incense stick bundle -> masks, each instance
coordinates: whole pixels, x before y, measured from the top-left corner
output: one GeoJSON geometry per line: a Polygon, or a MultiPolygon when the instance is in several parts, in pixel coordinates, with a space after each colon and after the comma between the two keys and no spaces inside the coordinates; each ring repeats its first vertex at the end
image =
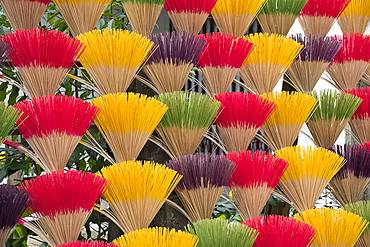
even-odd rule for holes
{"type": "Polygon", "coordinates": [[[175,229],[171,229],[159,227],[149,228],[134,231],[126,234],[113,241],[113,242],[121,247],[175,247],[196,247],[199,241],[195,235],[190,234],[183,231],[176,231],[175,229]]]}
{"type": "Polygon", "coordinates": [[[363,218],[355,214],[339,209],[338,210],[326,208],[315,208],[317,209],[312,209],[302,212],[301,215],[297,214],[294,217],[305,222],[309,224],[317,230],[317,236],[313,242],[312,247],[332,246],[353,247],[358,239],[367,227],[369,223],[363,218]]]}
{"type": "Polygon", "coordinates": [[[367,29],[368,25],[370,21],[370,2],[365,0],[352,0],[349,4],[345,9],[338,19],[338,23],[340,26],[343,33],[365,33],[367,29]]]}
{"type": "Polygon", "coordinates": [[[365,87],[361,88],[358,88],[345,91],[347,93],[353,94],[357,97],[361,98],[363,100],[359,107],[352,117],[349,123],[350,123],[351,131],[356,140],[359,144],[363,144],[369,142],[370,142],[370,123],[369,125],[370,117],[370,87],[365,87]]]}
{"type": "Polygon", "coordinates": [[[242,223],[252,228],[257,230],[259,234],[256,241],[253,246],[256,247],[266,247],[285,246],[304,247],[311,246],[312,243],[316,236],[317,231],[313,227],[306,223],[295,219],[277,215],[272,215],[268,216],[264,216],[258,217],[245,221],[242,223]]]}
{"type": "Polygon", "coordinates": [[[261,26],[264,32],[269,33],[274,33],[286,36],[298,16],[308,0],[267,0],[265,5],[262,7],[261,12],[257,15],[257,19],[261,26]]]}
{"type": "Polygon", "coordinates": [[[254,47],[254,44],[241,37],[235,37],[230,34],[212,33],[213,34],[199,35],[207,40],[207,48],[203,50],[198,61],[202,71],[203,80],[211,96],[221,93],[227,92],[237,73],[239,68],[241,67],[244,61],[252,51],[254,47]]]}
{"type": "Polygon", "coordinates": [[[361,103],[363,99],[347,93],[339,93],[334,90],[327,89],[327,90],[308,92],[308,94],[318,100],[318,108],[313,113],[310,119],[307,123],[307,125],[313,137],[314,144],[319,147],[328,148],[332,147],[355,112],[361,103]]]}
{"type": "Polygon", "coordinates": [[[245,37],[247,40],[255,44],[255,48],[247,58],[240,69],[240,75],[244,82],[251,91],[257,94],[272,92],[275,86],[298,55],[303,47],[302,45],[293,40],[281,35],[262,33],[255,34],[251,34],[245,37]]]}
{"type": "Polygon", "coordinates": [[[178,183],[182,177],[175,171],[163,165],[147,161],[128,161],[103,168],[98,174],[106,178],[112,184],[102,198],[109,203],[109,208],[100,208],[100,212],[111,218],[114,223],[125,233],[148,227],[159,210],[178,183]]]}
{"type": "Polygon", "coordinates": [[[276,156],[285,160],[289,163],[289,167],[281,178],[277,188],[277,193],[282,195],[282,199],[286,200],[289,203],[300,213],[306,210],[313,208],[317,200],[329,182],[337,172],[341,169],[345,162],[345,159],[333,152],[323,148],[294,146],[281,149],[275,152],[276,156]]]}
{"type": "MultiPolygon", "coordinates": [[[[57,95],[49,95],[27,100],[17,103],[14,107],[23,113],[17,122],[19,131],[36,154],[39,160],[39,164],[45,172],[50,172],[63,170],[69,159],[72,153],[91,124],[99,112],[98,108],[80,99],[71,96],[57,95]]],[[[21,151],[25,151],[22,146],[14,146],[21,151]]]]}
{"type": "Polygon", "coordinates": [[[365,73],[370,64],[370,36],[365,35],[361,34],[343,34],[343,37],[335,36],[334,38],[341,42],[343,46],[337,54],[327,70],[328,73],[332,79],[331,83],[339,90],[348,90],[353,88],[357,85],[361,78],[365,73]]]}
{"type": "Polygon", "coordinates": [[[139,34],[125,30],[113,29],[105,29],[101,30],[94,30],[77,36],[78,39],[88,47],[82,55],[79,60],[90,76],[96,87],[93,89],[101,95],[112,93],[125,92],[138,72],[155,50],[155,44],[147,38],[139,34]]]}
{"type": "Polygon", "coordinates": [[[45,174],[24,182],[19,187],[29,192],[32,199],[30,206],[27,210],[31,216],[20,220],[20,223],[38,235],[41,239],[49,244],[53,247],[69,242],[76,241],[82,228],[92,212],[95,203],[99,200],[106,190],[109,185],[108,180],[91,173],[74,170],[70,170],[66,172],[60,171],[45,174]]]}
{"type": "Polygon", "coordinates": [[[300,34],[291,36],[291,38],[304,46],[304,48],[297,58],[288,69],[286,72],[286,74],[289,78],[288,82],[299,92],[305,92],[312,91],[323,73],[328,67],[335,56],[341,48],[342,44],[338,41],[332,38],[321,35],[309,35],[304,37],[300,34]]]}
{"type": "Polygon", "coordinates": [[[99,130],[112,151],[116,162],[135,160],[166,112],[168,107],[159,101],[145,95],[130,93],[119,93],[115,94],[109,94],[93,99],[93,104],[102,110],[96,119],[95,122],[99,130]]]}
{"type": "Polygon", "coordinates": [[[203,219],[210,218],[217,202],[219,201],[222,193],[227,185],[229,178],[234,170],[235,164],[231,161],[218,155],[214,156],[209,154],[195,154],[178,157],[178,159],[172,160],[166,163],[168,167],[176,171],[184,177],[182,179],[175,189],[192,222],[195,222],[203,219]]]}
{"type": "Polygon", "coordinates": [[[189,233],[199,236],[199,242],[198,246],[207,247],[222,247],[226,246],[231,247],[252,247],[258,235],[257,231],[245,225],[235,222],[229,224],[227,220],[219,218],[214,219],[208,219],[202,220],[187,226],[186,229],[189,233]]]}
{"type": "Polygon", "coordinates": [[[359,201],[360,197],[370,184],[370,150],[365,147],[353,146],[349,146],[346,145],[342,146],[336,146],[331,149],[341,156],[345,158],[347,162],[343,167],[332,179],[329,183],[329,189],[333,196],[334,196],[334,200],[338,201],[342,205],[359,201]]]}
{"type": "Polygon", "coordinates": [[[78,241],[66,243],[59,246],[57,247],[118,247],[120,246],[110,243],[106,243],[102,241],[92,240],[90,241],[78,241]]]}
{"type": "Polygon", "coordinates": [[[322,35],[326,36],[335,22],[337,17],[339,17],[351,1],[352,0],[309,0],[305,6],[302,10],[300,14],[298,19],[306,35],[311,34],[322,35]]]}
{"type": "Polygon", "coordinates": [[[141,34],[145,36],[152,33],[157,20],[163,8],[165,0],[122,0],[122,4],[129,20],[133,31],[137,33],[141,34]]]}
{"type": "Polygon", "coordinates": [[[73,36],[76,36],[90,31],[94,29],[105,10],[111,1],[109,0],[55,0],[54,2],[67,24],[73,36]]]}
{"type": "Polygon", "coordinates": [[[190,72],[206,44],[206,40],[200,37],[184,32],[177,32],[165,32],[148,35],[148,38],[158,45],[158,48],[149,59],[147,63],[143,68],[145,73],[149,78],[159,93],[181,91],[184,86],[190,72]]]}
{"type": "Polygon", "coordinates": [[[51,0],[1,0],[0,3],[3,10],[13,30],[29,29],[37,27],[51,0]]]}
{"type": "Polygon", "coordinates": [[[18,190],[17,188],[10,185],[2,184],[0,187],[0,246],[4,246],[10,236],[12,231],[14,227],[17,223],[26,209],[30,202],[29,195],[25,190],[18,190]]]}
{"type": "Polygon", "coordinates": [[[262,132],[264,140],[271,149],[275,150],[287,147],[292,146],[298,135],[303,125],[310,117],[317,107],[317,100],[310,95],[294,92],[290,93],[285,91],[281,92],[276,92],[262,95],[263,97],[276,104],[276,109],[270,116],[262,127],[263,132],[262,132]]]}
{"type": "Polygon", "coordinates": [[[264,4],[265,4],[266,0],[218,0],[216,4],[211,13],[214,20],[220,32],[225,33],[231,34],[234,36],[243,36],[247,31],[251,23],[259,12],[264,4]]]}
{"type": "Polygon", "coordinates": [[[222,104],[218,114],[218,117],[215,122],[221,138],[228,152],[235,152],[245,150],[247,149],[250,143],[261,127],[272,113],[277,105],[258,95],[248,93],[234,92],[228,92],[230,93],[219,94],[214,97],[222,104]]]}
{"type": "Polygon", "coordinates": [[[52,30],[47,31],[42,29],[35,28],[27,30],[20,30],[4,35],[1,39],[10,45],[12,51],[9,56],[10,60],[17,69],[23,82],[22,89],[29,97],[35,97],[55,94],[67,73],[78,59],[84,50],[84,45],[76,39],[72,38],[61,32],[52,30]]]}
{"type": "Polygon", "coordinates": [[[15,124],[18,120],[20,118],[21,114],[17,109],[11,106],[7,105],[3,102],[1,100],[0,105],[0,146],[13,128],[15,124]]]}
{"type": "Polygon", "coordinates": [[[202,27],[215,5],[218,0],[166,0],[164,6],[167,12],[169,17],[177,31],[184,31],[196,35],[199,33],[202,27]]]}
{"type": "MultiPolygon", "coordinates": [[[[352,204],[350,204],[344,205],[344,210],[345,210],[358,215],[363,218],[367,221],[370,222],[370,201],[359,201],[352,204]]],[[[366,228],[356,243],[356,247],[366,247],[370,246],[370,228],[366,226],[366,228]]]]}
{"type": "Polygon", "coordinates": [[[252,154],[252,151],[238,151],[240,152],[226,154],[226,158],[232,161],[237,165],[234,172],[229,181],[229,187],[232,191],[233,199],[235,200],[238,212],[243,220],[247,220],[256,217],[260,215],[268,199],[289,165],[285,160],[275,157],[271,154],[264,152],[258,151],[252,154]]]}
{"type": "Polygon", "coordinates": [[[157,99],[167,105],[169,109],[156,129],[163,142],[162,147],[166,149],[171,158],[174,159],[184,155],[193,154],[201,142],[206,132],[213,121],[221,105],[219,101],[210,98],[204,94],[179,92],[175,92],[169,93],[160,94],[157,99]]]}

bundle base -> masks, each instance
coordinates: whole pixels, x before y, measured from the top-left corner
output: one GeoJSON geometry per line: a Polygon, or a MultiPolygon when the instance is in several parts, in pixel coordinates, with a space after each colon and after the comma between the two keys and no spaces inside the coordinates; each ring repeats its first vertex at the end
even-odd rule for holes
{"type": "Polygon", "coordinates": [[[184,31],[188,33],[190,33],[197,36],[209,15],[208,13],[204,12],[199,13],[181,12],[178,13],[174,12],[168,12],[169,17],[171,20],[177,32],[178,31],[184,31]]]}
{"type": "Polygon", "coordinates": [[[301,124],[290,125],[288,124],[270,124],[266,123],[262,126],[263,132],[263,136],[267,141],[267,145],[273,150],[278,150],[282,148],[292,146],[295,141],[296,140],[303,125],[303,123],[301,124]]]}
{"type": "Polygon", "coordinates": [[[190,72],[194,65],[193,63],[185,64],[179,64],[177,65],[171,62],[166,61],[164,64],[163,62],[148,64],[143,69],[145,73],[160,93],[180,91],[182,90],[185,84],[190,72]]]}
{"type": "Polygon", "coordinates": [[[351,128],[351,130],[355,137],[358,144],[362,145],[370,141],[370,119],[369,117],[362,119],[351,119],[349,123],[351,128]]]}
{"type": "Polygon", "coordinates": [[[296,90],[302,93],[312,91],[316,85],[321,76],[328,67],[330,63],[326,63],[319,61],[305,61],[297,60],[287,69],[286,73],[289,78],[292,85],[296,90]]]}
{"type": "Polygon", "coordinates": [[[322,35],[326,36],[335,22],[336,18],[332,17],[322,16],[314,16],[302,15],[298,17],[299,22],[301,25],[307,37],[308,34],[322,35]]]}
{"type": "Polygon", "coordinates": [[[146,143],[150,137],[151,133],[138,131],[125,133],[118,133],[111,131],[107,131],[105,132],[101,132],[104,138],[111,149],[115,158],[116,162],[119,163],[125,161],[135,160],[146,143]]]}
{"type": "Polygon", "coordinates": [[[239,151],[247,150],[250,143],[260,128],[256,128],[247,126],[239,126],[237,127],[218,127],[219,132],[224,145],[225,145],[227,151],[231,153],[239,151]]]}
{"type": "Polygon", "coordinates": [[[362,77],[365,73],[370,64],[370,61],[348,61],[350,62],[338,63],[334,63],[329,66],[327,70],[329,74],[333,81],[333,85],[339,90],[348,90],[356,87],[356,86],[362,77]]]}
{"type": "Polygon", "coordinates": [[[164,5],[152,4],[145,4],[125,2],[123,6],[130,22],[133,31],[142,35],[145,36],[153,32],[154,27],[164,5]]]}
{"type": "Polygon", "coordinates": [[[360,197],[367,188],[370,182],[370,178],[362,177],[356,177],[353,172],[349,172],[343,176],[339,177],[334,177],[329,183],[329,188],[335,199],[342,205],[357,202],[360,198],[360,197]]]}
{"type": "Polygon", "coordinates": [[[238,212],[244,221],[250,219],[260,216],[263,209],[266,204],[268,199],[273,191],[273,188],[268,187],[266,183],[259,185],[252,185],[254,187],[244,188],[237,186],[231,186],[232,193],[236,203],[238,212]]]}
{"type": "Polygon", "coordinates": [[[27,67],[17,67],[18,70],[23,82],[23,85],[27,91],[30,97],[36,97],[43,96],[52,95],[56,93],[60,85],[67,73],[69,69],[60,67],[59,68],[47,67],[38,67],[31,66],[27,67]]]}
{"type": "Polygon", "coordinates": [[[202,72],[204,80],[204,82],[210,94],[210,96],[214,96],[218,94],[225,93],[227,92],[232,83],[235,78],[238,71],[238,69],[236,68],[224,67],[225,68],[207,66],[202,68],[202,72]]]}
{"type": "Polygon", "coordinates": [[[213,13],[212,16],[215,21],[218,28],[220,32],[225,33],[231,34],[234,36],[240,36],[238,37],[244,36],[248,29],[251,23],[254,19],[255,15],[251,13],[243,14],[231,14],[217,13],[213,13]]]}
{"type": "Polygon", "coordinates": [[[370,246],[370,234],[368,231],[367,233],[363,233],[359,239],[356,243],[356,247],[366,247],[370,246]]]}
{"type": "Polygon", "coordinates": [[[368,25],[370,21],[370,16],[364,15],[343,15],[339,17],[337,21],[343,33],[360,33],[362,34],[366,32],[368,25]]]}
{"type": "Polygon", "coordinates": [[[156,130],[164,142],[172,156],[171,158],[175,159],[179,157],[184,155],[193,154],[203,139],[203,137],[206,132],[208,128],[195,128],[191,129],[186,127],[166,127],[164,128],[157,128],[156,130]]]}
{"type": "Polygon", "coordinates": [[[284,74],[287,69],[284,65],[266,64],[259,63],[261,64],[245,64],[240,68],[239,73],[244,82],[250,90],[254,93],[258,94],[262,94],[272,92],[275,87],[280,79],[282,78],[284,74]]]}
{"type": "Polygon", "coordinates": [[[303,178],[296,180],[288,180],[280,181],[277,187],[278,193],[283,195],[283,199],[293,207],[300,213],[306,210],[312,209],[315,206],[316,202],[327,185],[329,181],[323,178],[303,178]]]}
{"type": "Polygon", "coordinates": [[[4,12],[8,19],[14,31],[16,30],[36,28],[41,20],[42,17],[46,10],[47,6],[46,4],[36,1],[23,1],[5,0],[1,0],[1,7],[3,8],[4,12]]]}
{"type": "Polygon", "coordinates": [[[58,9],[61,13],[71,31],[72,35],[76,37],[80,34],[82,34],[93,30],[104,12],[107,6],[107,4],[96,1],[79,1],[72,4],[69,2],[60,3],[56,4],[58,9]]]}
{"type": "Polygon", "coordinates": [[[289,32],[297,17],[296,15],[292,14],[284,14],[278,13],[280,14],[261,14],[257,16],[257,19],[261,26],[265,33],[274,33],[286,36],[289,32]]]}
{"type": "Polygon", "coordinates": [[[186,189],[182,190],[176,189],[176,192],[178,195],[190,218],[193,223],[205,219],[210,219],[214,210],[216,204],[219,200],[223,191],[224,191],[224,187],[206,187],[202,186],[202,187],[194,189],[188,190],[186,189]]]}

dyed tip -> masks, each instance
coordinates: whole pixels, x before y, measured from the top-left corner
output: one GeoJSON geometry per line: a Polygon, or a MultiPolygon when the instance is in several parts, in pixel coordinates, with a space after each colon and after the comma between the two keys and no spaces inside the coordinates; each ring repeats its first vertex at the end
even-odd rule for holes
{"type": "Polygon", "coordinates": [[[165,4],[164,2],[164,7],[168,13],[169,12],[182,13],[182,12],[189,13],[206,13],[210,14],[215,5],[217,1],[218,0],[166,0],[165,4]]]}
{"type": "Polygon", "coordinates": [[[340,42],[342,45],[342,47],[334,58],[333,63],[342,63],[354,61],[364,61],[369,62],[370,58],[370,36],[356,33],[347,34],[349,33],[344,33],[343,36],[334,36],[333,38],[340,42]]]}
{"type": "Polygon", "coordinates": [[[348,5],[351,1],[352,0],[308,0],[307,4],[305,5],[300,14],[302,16],[306,15],[309,16],[319,16],[332,17],[336,18],[341,15],[344,10],[348,5]]]}

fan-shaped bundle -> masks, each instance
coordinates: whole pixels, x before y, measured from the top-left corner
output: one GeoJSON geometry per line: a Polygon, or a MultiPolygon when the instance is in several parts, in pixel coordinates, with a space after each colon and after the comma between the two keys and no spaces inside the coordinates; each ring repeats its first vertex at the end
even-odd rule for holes
{"type": "Polygon", "coordinates": [[[221,138],[228,152],[235,152],[245,150],[247,149],[250,143],[261,127],[272,113],[275,109],[276,105],[268,100],[258,95],[248,93],[236,92],[231,92],[227,93],[219,94],[214,97],[222,104],[217,118],[215,122],[221,138]]]}
{"type": "Polygon", "coordinates": [[[345,163],[345,159],[333,152],[323,148],[294,146],[281,149],[276,151],[275,155],[280,158],[285,160],[289,163],[289,167],[281,178],[276,190],[282,197],[285,200],[293,206],[299,213],[309,209],[313,208],[316,202],[328,183],[333,177],[342,167],[345,163]]]}
{"type": "Polygon", "coordinates": [[[156,130],[161,138],[163,146],[172,159],[175,159],[182,155],[193,154],[201,142],[206,132],[213,121],[221,105],[220,102],[203,94],[196,93],[174,92],[172,93],[168,93],[160,94],[157,99],[167,105],[169,109],[158,126],[156,130]]]}
{"type": "MultiPolygon", "coordinates": [[[[358,215],[363,218],[368,222],[370,222],[370,201],[360,201],[353,203],[345,205],[344,206],[344,210],[358,215]]],[[[356,243],[356,247],[366,247],[370,246],[370,228],[366,226],[366,228],[356,243]]]]}
{"type": "Polygon", "coordinates": [[[286,72],[286,74],[289,78],[289,82],[294,88],[300,92],[305,92],[312,91],[323,73],[328,67],[342,46],[340,42],[332,38],[321,35],[314,35],[310,34],[304,37],[300,34],[295,35],[290,37],[305,47],[292,64],[286,72]]]}
{"type": "Polygon", "coordinates": [[[206,44],[206,40],[202,37],[193,35],[185,32],[175,32],[165,32],[148,35],[148,38],[158,45],[158,48],[149,59],[147,63],[143,68],[144,72],[149,78],[156,89],[161,93],[179,91],[181,91],[184,86],[190,72],[206,44]]]}
{"type": "Polygon", "coordinates": [[[10,45],[12,51],[9,56],[10,60],[17,69],[22,79],[23,84],[22,88],[29,97],[35,97],[55,94],[67,73],[79,58],[85,48],[83,44],[76,39],[72,38],[61,32],[52,30],[47,31],[42,29],[35,28],[27,30],[20,30],[4,35],[1,39],[10,45]]]}
{"type": "Polygon", "coordinates": [[[175,229],[171,229],[159,227],[153,228],[147,228],[134,231],[126,234],[113,241],[116,244],[121,247],[175,247],[196,247],[199,241],[196,236],[183,231],[176,231],[175,229]]]}
{"type": "Polygon", "coordinates": [[[250,151],[238,151],[240,152],[226,154],[226,158],[232,161],[237,165],[234,172],[229,181],[229,185],[239,213],[243,220],[251,219],[260,215],[268,199],[289,165],[285,160],[275,157],[271,154],[259,151],[253,153],[250,151]]]}
{"type": "Polygon", "coordinates": [[[14,107],[22,112],[22,116],[18,119],[17,123],[19,131],[26,140],[36,154],[39,160],[39,164],[46,172],[50,172],[59,170],[63,170],[75,148],[99,112],[98,108],[78,98],[62,95],[49,95],[35,98],[17,103],[14,107]]]}
{"type": "Polygon", "coordinates": [[[346,33],[342,35],[344,37],[336,36],[334,38],[341,42],[343,46],[340,50],[335,57],[333,61],[328,68],[327,71],[332,79],[332,84],[339,90],[348,90],[353,88],[357,85],[361,78],[365,73],[370,64],[370,36],[361,34],[346,34],[346,33]]]}
{"type": "Polygon", "coordinates": [[[365,147],[355,146],[347,146],[349,145],[339,146],[339,145],[332,148],[332,150],[341,156],[345,158],[347,162],[341,169],[332,179],[329,183],[329,189],[334,197],[334,199],[342,205],[358,201],[363,193],[369,185],[370,181],[370,150],[365,147]]]}
{"type": "MultiPolygon", "coordinates": [[[[35,98],[17,103],[14,107],[23,113],[17,122],[19,131],[26,140],[38,157],[39,164],[46,172],[50,172],[59,170],[63,170],[75,148],[99,112],[98,108],[80,99],[71,96],[59,95],[49,95],[35,98]]],[[[15,148],[20,148],[20,152],[25,150],[20,146],[15,146],[15,148]]]]}
{"type": "Polygon", "coordinates": [[[29,29],[37,27],[51,0],[1,0],[0,3],[3,10],[13,30],[29,29]]]}
{"type": "Polygon", "coordinates": [[[349,247],[353,247],[369,223],[363,218],[355,214],[339,209],[338,210],[326,208],[316,208],[301,212],[301,215],[297,214],[294,217],[307,223],[317,230],[317,236],[313,242],[312,247],[333,246],[349,247]]]}
{"type": "Polygon", "coordinates": [[[152,33],[157,20],[163,8],[165,0],[123,0],[122,2],[125,12],[126,13],[133,31],[140,34],[145,35],[152,33]]]}
{"type": "Polygon", "coordinates": [[[113,153],[116,162],[135,160],[166,112],[168,108],[165,104],[153,98],[144,95],[132,93],[118,93],[116,94],[109,94],[93,99],[93,104],[101,109],[101,111],[95,121],[96,124],[113,153]]]}
{"type": "Polygon", "coordinates": [[[311,245],[316,236],[317,231],[313,227],[306,223],[297,220],[293,218],[289,218],[284,216],[274,215],[264,216],[258,217],[245,221],[242,223],[252,228],[257,230],[259,234],[256,241],[253,246],[256,247],[276,247],[283,246],[306,247],[311,245]]]}
{"type": "Polygon", "coordinates": [[[257,19],[263,30],[268,33],[274,33],[286,36],[298,16],[308,0],[267,0],[265,5],[262,7],[261,12],[257,15],[257,19]]]}
{"type": "Polygon", "coordinates": [[[44,241],[54,247],[59,245],[77,240],[81,230],[91,213],[95,204],[105,192],[110,183],[105,179],[91,173],[74,170],[70,170],[66,172],[59,171],[48,173],[26,181],[18,187],[30,193],[32,200],[28,209],[30,216],[20,220],[20,223],[34,232],[44,241]]]}
{"type": "Polygon", "coordinates": [[[335,22],[337,17],[339,17],[351,1],[352,0],[309,0],[305,6],[302,10],[300,14],[298,19],[306,35],[311,34],[322,35],[326,36],[335,22]]]}
{"type": "Polygon", "coordinates": [[[352,0],[349,4],[345,9],[338,19],[338,23],[340,26],[343,33],[365,33],[367,29],[368,25],[370,21],[370,2],[366,0],[352,0]]]}
{"type": "Polygon", "coordinates": [[[55,4],[62,15],[72,34],[74,36],[88,32],[94,29],[105,10],[111,1],[109,0],[54,0],[55,4]]]}
{"type": "Polygon", "coordinates": [[[361,88],[357,88],[345,91],[347,93],[353,94],[357,97],[361,98],[363,100],[359,107],[352,117],[349,123],[350,123],[351,130],[356,140],[360,144],[364,144],[370,141],[370,123],[369,125],[370,119],[370,87],[363,87],[361,88]]]}
{"type": "Polygon", "coordinates": [[[167,12],[169,17],[177,31],[183,31],[197,35],[200,31],[202,27],[215,5],[218,0],[166,0],[164,6],[167,12]]]}
{"type": "Polygon", "coordinates": [[[102,241],[92,240],[90,241],[76,241],[63,244],[57,247],[118,247],[120,246],[110,243],[106,243],[102,241]]]}
{"type": "Polygon", "coordinates": [[[198,246],[207,247],[222,247],[226,246],[231,247],[252,247],[258,235],[257,231],[245,225],[235,222],[229,224],[227,220],[219,218],[214,219],[207,219],[196,222],[191,225],[189,224],[185,229],[190,233],[199,236],[199,242],[198,246]]]}
{"type": "Polygon", "coordinates": [[[262,127],[263,131],[262,134],[264,139],[270,148],[274,150],[280,149],[285,147],[292,146],[298,135],[303,125],[310,117],[317,107],[317,100],[313,97],[305,94],[294,92],[290,93],[285,91],[280,92],[276,92],[262,95],[263,97],[276,104],[276,109],[270,116],[262,127]]]}
{"type": "Polygon", "coordinates": [[[208,154],[195,154],[191,155],[186,155],[170,161],[166,163],[168,167],[176,171],[183,176],[183,177],[175,189],[192,222],[208,218],[210,218],[217,202],[218,202],[222,193],[227,185],[229,178],[234,170],[235,164],[231,161],[223,157],[216,155],[215,156],[208,154]]]}
{"type": "Polygon", "coordinates": [[[24,190],[18,190],[17,188],[10,185],[2,184],[4,185],[0,185],[0,246],[4,246],[10,236],[12,231],[14,227],[17,223],[28,206],[30,201],[28,193],[24,190]]]}
{"type": "Polygon", "coordinates": [[[226,33],[231,34],[235,36],[244,36],[251,23],[259,12],[264,4],[265,4],[266,0],[218,0],[215,6],[212,11],[212,16],[215,21],[218,28],[222,33],[226,33]]]}
{"type": "Polygon", "coordinates": [[[310,119],[307,123],[307,125],[313,137],[313,141],[316,146],[327,148],[332,147],[355,112],[362,102],[362,99],[353,95],[346,93],[339,93],[335,90],[326,89],[326,90],[308,92],[308,94],[318,100],[318,108],[313,113],[310,119]]]}
{"type": "Polygon", "coordinates": [[[147,161],[128,161],[103,168],[98,174],[110,181],[111,185],[102,198],[109,203],[109,208],[100,208],[100,212],[106,215],[110,218],[126,233],[139,229],[148,227],[159,210],[178,183],[182,177],[175,171],[163,165],[147,161]]]}
{"type": "Polygon", "coordinates": [[[17,109],[11,106],[7,105],[3,102],[1,100],[0,105],[0,146],[13,128],[15,124],[18,120],[20,118],[21,114],[17,109]]]}
{"type": "Polygon", "coordinates": [[[258,94],[272,92],[275,86],[298,55],[303,47],[302,45],[293,40],[281,35],[262,33],[255,34],[251,34],[245,37],[247,40],[255,44],[255,48],[247,58],[240,69],[240,75],[244,82],[251,91],[258,94]]]}
{"type": "Polygon", "coordinates": [[[131,83],[134,77],[155,50],[155,46],[153,42],[147,38],[139,34],[125,30],[113,29],[105,29],[101,30],[94,30],[77,36],[78,39],[88,47],[82,55],[79,60],[90,76],[96,87],[95,90],[101,95],[112,93],[125,92],[131,83]]]}
{"type": "Polygon", "coordinates": [[[203,80],[211,96],[221,93],[227,92],[237,73],[239,68],[241,67],[244,61],[252,51],[254,47],[254,44],[241,37],[235,37],[230,34],[212,33],[200,36],[203,37],[207,40],[207,47],[200,56],[198,61],[202,71],[203,80]]]}

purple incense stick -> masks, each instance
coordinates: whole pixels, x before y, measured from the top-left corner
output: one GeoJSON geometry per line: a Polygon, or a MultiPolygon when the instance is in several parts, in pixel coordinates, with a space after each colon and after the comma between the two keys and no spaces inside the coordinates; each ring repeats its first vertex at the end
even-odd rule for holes
{"type": "Polygon", "coordinates": [[[337,145],[331,148],[332,151],[345,158],[347,161],[343,167],[336,175],[343,177],[343,173],[344,174],[349,171],[353,171],[356,177],[370,177],[370,149],[366,148],[367,147],[344,145],[345,146],[337,145]]]}
{"type": "Polygon", "coordinates": [[[4,42],[5,41],[0,41],[0,66],[3,67],[4,67],[6,63],[4,63],[8,60],[8,56],[11,50],[10,45],[4,42]]]}
{"type": "Polygon", "coordinates": [[[13,228],[16,224],[29,204],[30,200],[29,199],[29,194],[24,190],[19,190],[15,187],[9,185],[3,184],[5,185],[0,185],[0,230],[7,228],[13,228]]]}
{"type": "Polygon", "coordinates": [[[184,32],[167,32],[152,34],[146,36],[150,39],[159,47],[149,59],[147,64],[163,62],[167,61],[177,65],[191,63],[195,64],[196,60],[197,60],[206,44],[206,39],[184,32]]]}
{"type": "Polygon", "coordinates": [[[204,187],[208,187],[213,186],[217,187],[226,186],[233,171],[235,166],[233,162],[221,156],[216,155],[204,154],[194,154],[182,156],[175,160],[171,160],[166,163],[168,167],[180,173],[183,177],[177,186],[177,189],[181,190],[188,189],[186,190],[196,189],[201,187],[201,181],[203,181],[204,187]]]}
{"type": "Polygon", "coordinates": [[[305,37],[301,34],[291,35],[290,39],[291,38],[305,47],[297,58],[302,61],[318,61],[328,63],[332,61],[342,46],[340,42],[334,39],[329,37],[325,37],[324,35],[313,35],[311,34],[305,37]]]}

